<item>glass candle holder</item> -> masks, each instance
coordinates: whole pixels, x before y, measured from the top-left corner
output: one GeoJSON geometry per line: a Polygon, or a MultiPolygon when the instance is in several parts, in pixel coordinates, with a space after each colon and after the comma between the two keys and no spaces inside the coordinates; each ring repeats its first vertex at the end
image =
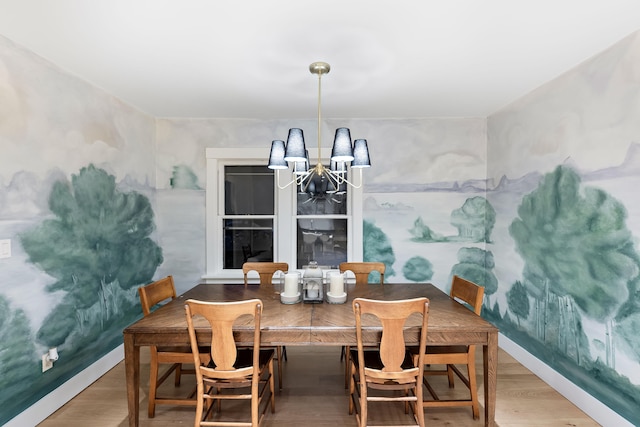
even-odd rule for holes
{"type": "Polygon", "coordinates": [[[300,302],[301,294],[301,276],[300,272],[292,271],[294,272],[285,272],[281,277],[281,290],[280,294],[281,302],[287,304],[292,304],[300,302]]]}
{"type": "Polygon", "coordinates": [[[346,302],[347,296],[345,282],[346,284],[345,274],[338,271],[332,271],[327,273],[327,289],[326,296],[327,302],[337,304],[346,302]]]}

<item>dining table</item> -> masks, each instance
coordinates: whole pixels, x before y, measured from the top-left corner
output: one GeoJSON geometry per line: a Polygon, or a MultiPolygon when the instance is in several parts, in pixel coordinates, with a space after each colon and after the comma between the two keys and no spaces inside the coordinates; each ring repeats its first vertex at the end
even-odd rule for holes
{"type": "MultiPolygon", "coordinates": [[[[429,299],[429,311],[427,341],[429,345],[480,345],[483,351],[484,409],[485,426],[495,426],[495,414],[498,358],[498,328],[452,298],[433,284],[425,283],[399,283],[371,284],[363,286],[346,285],[347,300],[339,304],[325,302],[312,304],[305,303],[285,304],[281,302],[279,287],[275,285],[213,284],[202,283],[195,286],[123,330],[129,426],[139,426],[140,350],[141,346],[189,346],[189,340],[184,304],[187,299],[206,301],[237,301],[255,298],[262,300],[263,310],[261,321],[261,345],[268,346],[318,345],[329,346],[353,346],[357,345],[352,300],[359,297],[382,300],[399,300],[425,296],[429,299]]],[[[234,337],[239,344],[252,344],[253,321],[240,318],[234,325],[234,337]]],[[[406,345],[417,344],[419,340],[420,316],[413,316],[407,319],[404,330],[406,345]]],[[[381,326],[374,323],[363,323],[363,342],[374,346],[380,340],[381,326]]],[[[212,336],[203,322],[195,327],[199,329],[198,338],[206,345],[212,336]]]]}

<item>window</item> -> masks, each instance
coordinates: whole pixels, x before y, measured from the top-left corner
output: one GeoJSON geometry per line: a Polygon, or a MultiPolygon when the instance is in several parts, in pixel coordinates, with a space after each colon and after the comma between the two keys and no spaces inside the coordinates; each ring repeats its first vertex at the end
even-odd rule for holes
{"type": "Polygon", "coordinates": [[[274,173],[265,166],[253,165],[224,165],[224,214],[222,220],[224,246],[223,253],[223,261],[224,269],[235,269],[242,268],[242,264],[247,261],[273,261],[273,235],[275,213],[274,200],[274,173]]]}
{"type": "Polygon", "coordinates": [[[287,262],[291,268],[302,269],[311,261],[317,261],[319,265],[335,267],[342,261],[362,259],[362,190],[350,188],[345,192],[326,195],[308,191],[304,192],[292,186],[280,191],[275,184],[274,172],[266,167],[268,152],[258,149],[207,149],[206,226],[206,270],[203,280],[213,283],[229,283],[242,280],[241,266],[246,260],[287,262]]]}

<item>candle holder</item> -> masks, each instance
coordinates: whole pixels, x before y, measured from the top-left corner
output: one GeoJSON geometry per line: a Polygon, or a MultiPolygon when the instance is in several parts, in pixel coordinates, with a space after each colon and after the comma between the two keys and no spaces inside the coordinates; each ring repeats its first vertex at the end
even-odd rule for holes
{"type": "Polygon", "coordinates": [[[301,287],[302,281],[300,272],[295,271],[293,272],[286,272],[280,276],[281,280],[281,290],[280,295],[281,303],[286,304],[292,304],[299,303],[301,299],[301,287]]]}
{"type": "Polygon", "coordinates": [[[316,261],[311,261],[305,270],[302,281],[303,283],[302,295],[304,303],[323,303],[323,274],[321,269],[319,269],[316,261]]]}
{"type": "Polygon", "coordinates": [[[332,271],[327,273],[327,279],[328,289],[326,293],[326,299],[328,303],[335,304],[340,304],[345,303],[347,299],[345,274],[338,271],[332,271]]]}

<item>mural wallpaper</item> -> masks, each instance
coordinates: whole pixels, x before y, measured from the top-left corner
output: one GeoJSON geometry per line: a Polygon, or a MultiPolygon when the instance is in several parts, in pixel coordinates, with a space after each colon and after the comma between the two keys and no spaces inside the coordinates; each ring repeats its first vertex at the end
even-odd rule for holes
{"type": "Polygon", "coordinates": [[[150,281],[163,260],[162,250],[157,242],[156,221],[153,209],[154,189],[148,184],[154,180],[153,119],[69,75],[0,37],[0,147],[0,238],[11,240],[11,258],[0,259],[0,426],[123,343],[121,329],[141,316],[136,287],[150,281]],[[42,373],[41,356],[51,347],[57,347],[59,356],[52,369],[42,373]]]}
{"type": "MultiPolygon", "coordinates": [[[[324,121],[327,130],[344,125],[368,137],[374,167],[365,173],[364,216],[364,258],[386,262],[388,282],[430,281],[447,291],[453,273],[485,285],[484,316],[499,325],[501,332],[636,425],[640,425],[640,340],[639,271],[640,205],[635,197],[640,184],[640,120],[640,42],[637,33],[488,118],[360,119],[324,121]]],[[[206,176],[204,150],[208,147],[266,147],[275,135],[283,135],[292,124],[290,120],[206,119],[152,119],[0,37],[0,94],[4,111],[0,124],[0,238],[12,239],[12,258],[0,259],[0,423],[8,420],[120,343],[122,327],[137,317],[135,287],[154,278],[173,273],[179,292],[192,286],[204,271],[205,203],[203,185],[206,176]],[[40,357],[49,345],[59,345],[61,360],[47,373],[40,372],[40,357]],[[21,400],[9,398],[9,386],[24,382],[34,391],[21,400]]],[[[294,123],[311,131],[316,123],[311,119],[294,123]]]]}

